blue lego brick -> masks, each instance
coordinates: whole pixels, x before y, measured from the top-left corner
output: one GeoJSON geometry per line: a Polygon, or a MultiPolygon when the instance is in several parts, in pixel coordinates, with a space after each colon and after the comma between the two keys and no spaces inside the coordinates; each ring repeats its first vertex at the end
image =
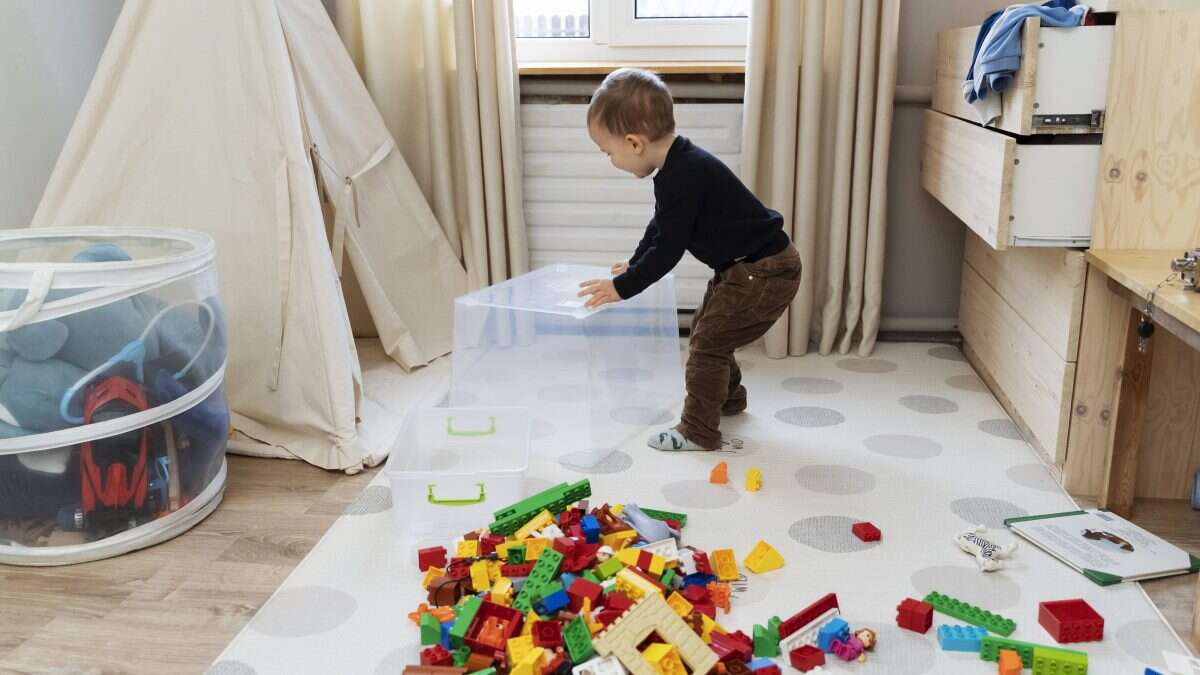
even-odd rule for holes
{"type": "Polygon", "coordinates": [[[564,572],[560,577],[560,581],[564,588],[570,588],[572,584],[578,577],[574,574],[564,572]]]}
{"type": "Polygon", "coordinates": [[[749,662],[747,665],[752,672],[770,666],[776,665],[772,659],[764,657],[758,657],[749,662]]]}
{"type": "Polygon", "coordinates": [[[560,584],[554,584],[557,588],[548,594],[544,596],[536,603],[535,608],[540,615],[545,616],[553,616],[569,605],[569,596],[560,584]]]}
{"type": "Polygon", "coordinates": [[[684,589],[689,586],[694,585],[705,587],[710,583],[719,580],[715,575],[709,575],[694,573],[682,577],[681,589],[684,589]]]}
{"type": "Polygon", "coordinates": [[[451,651],[454,649],[451,642],[450,631],[454,624],[454,620],[450,620],[441,624],[441,644],[447,651],[451,651]]]}
{"type": "Polygon", "coordinates": [[[937,637],[939,644],[944,651],[958,651],[979,653],[981,646],[982,638],[987,635],[987,630],[978,626],[950,625],[944,624],[938,626],[937,637]]]}
{"type": "Polygon", "coordinates": [[[1157,671],[1147,667],[1144,672],[1143,675],[1163,675],[1157,671]]]}
{"type": "Polygon", "coordinates": [[[582,529],[587,543],[598,543],[600,538],[601,530],[600,526],[596,517],[592,515],[587,515],[582,518],[581,523],[582,529]]]}
{"type": "Polygon", "coordinates": [[[835,639],[843,642],[847,642],[849,638],[849,627],[846,621],[839,617],[836,617],[827,624],[821,628],[818,634],[818,646],[823,652],[832,653],[832,643],[835,639]]]}

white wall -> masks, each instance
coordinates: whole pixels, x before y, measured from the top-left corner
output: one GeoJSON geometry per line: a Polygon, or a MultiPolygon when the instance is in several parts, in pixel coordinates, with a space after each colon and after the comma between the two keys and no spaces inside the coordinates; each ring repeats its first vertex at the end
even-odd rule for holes
{"type": "Polygon", "coordinates": [[[41,0],[1,0],[0,5],[0,228],[26,227],[33,216],[51,171],[92,77],[123,0],[90,0],[72,3],[41,0]]]}
{"type": "MultiPolygon", "coordinates": [[[[965,225],[922,189],[919,182],[924,109],[930,107],[927,101],[895,106],[889,176],[888,229],[885,263],[883,308],[884,328],[929,330],[952,328],[957,322],[961,264],[965,225]]],[[[992,11],[1008,4],[1002,0],[904,0],[901,7],[897,85],[931,86],[937,33],[948,28],[978,24],[992,11]]]]}

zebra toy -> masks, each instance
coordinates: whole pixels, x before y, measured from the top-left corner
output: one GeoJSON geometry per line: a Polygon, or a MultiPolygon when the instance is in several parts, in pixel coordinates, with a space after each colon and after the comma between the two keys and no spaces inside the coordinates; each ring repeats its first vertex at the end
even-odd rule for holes
{"type": "Polygon", "coordinates": [[[1015,541],[1007,545],[1000,545],[984,537],[987,531],[987,527],[979,525],[964,531],[953,539],[960,549],[975,556],[978,565],[981,571],[989,572],[1003,568],[1003,559],[1008,558],[1016,549],[1018,545],[1015,541]]]}

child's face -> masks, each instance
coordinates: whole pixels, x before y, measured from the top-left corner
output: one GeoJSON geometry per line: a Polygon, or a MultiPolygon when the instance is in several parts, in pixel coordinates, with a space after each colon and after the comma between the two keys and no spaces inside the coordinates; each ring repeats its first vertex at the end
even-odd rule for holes
{"type": "Polygon", "coordinates": [[[596,124],[588,124],[588,130],[589,136],[602,152],[608,156],[613,166],[641,178],[648,176],[654,169],[648,158],[646,150],[648,144],[646,138],[639,134],[627,134],[623,136],[614,135],[604,128],[596,124]]]}

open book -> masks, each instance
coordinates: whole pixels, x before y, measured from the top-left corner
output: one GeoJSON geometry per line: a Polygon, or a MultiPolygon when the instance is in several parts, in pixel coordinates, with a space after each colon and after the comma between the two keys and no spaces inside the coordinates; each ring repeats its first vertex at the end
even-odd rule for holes
{"type": "Polygon", "coordinates": [[[1200,569],[1200,559],[1113,513],[1094,509],[1088,510],[1010,518],[1003,521],[1011,530],[1083,574],[1097,584],[1106,585],[1188,573],[1200,569]]]}

